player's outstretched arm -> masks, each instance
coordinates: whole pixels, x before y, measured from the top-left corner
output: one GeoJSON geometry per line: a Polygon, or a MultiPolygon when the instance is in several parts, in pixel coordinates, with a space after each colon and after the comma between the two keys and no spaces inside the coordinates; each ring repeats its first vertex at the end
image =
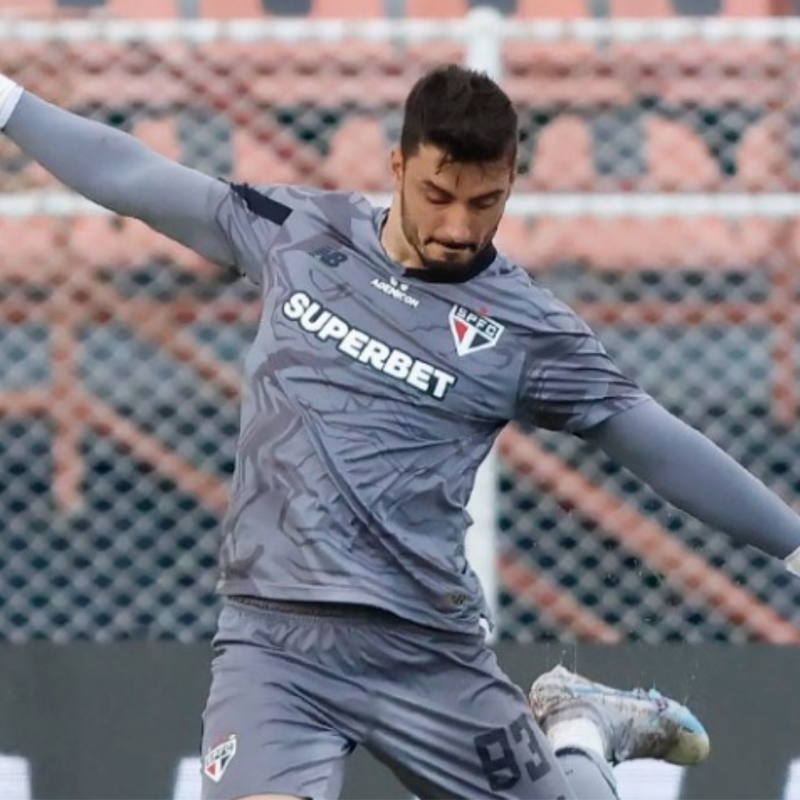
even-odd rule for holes
{"type": "Polygon", "coordinates": [[[73,190],[102,206],[121,215],[138,218],[169,237],[186,245],[210,260],[224,266],[234,265],[235,258],[231,244],[217,218],[218,210],[230,191],[223,182],[161,156],[130,135],[106,125],[80,117],[21,90],[14,82],[0,74],[0,129],[26,153],[73,190]]]}
{"type": "Polygon", "coordinates": [[[800,516],[759,480],[705,436],[680,420],[654,401],[650,400],[618,414],[584,433],[584,438],[598,445],[618,463],[626,467],[647,483],[665,499],[710,526],[727,534],[739,543],[752,545],[773,556],[784,559],[790,571],[800,575],[800,516]]]}

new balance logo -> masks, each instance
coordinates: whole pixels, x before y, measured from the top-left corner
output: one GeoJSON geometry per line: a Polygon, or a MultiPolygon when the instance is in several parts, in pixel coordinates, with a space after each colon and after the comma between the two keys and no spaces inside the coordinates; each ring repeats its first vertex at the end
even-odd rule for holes
{"type": "Polygon", "coordinates": [[[330,246],[322,246],[311,252],[310,255],[326,266],[336,268],[346,261],[348,257],[345,253],[330,246]]]}
{"type": "Polygon", "coordinates": [[[392,298],[401,302],[410,307],[415,308],[419,307],[419,300],[408,294],[409,286],[392,276],[387,281],[377,278],[372,280],[370,285],[392,298]]]}
{"type": "Polygon", "coordinates": [[[449,316],[450,327],[454,338],[457,354],[463,356],[482,350],[494,347],[497,343],[504,330],[504,326],[487,317],[482,316],[460,305],[454,305],[451,309],[449,316]]]}

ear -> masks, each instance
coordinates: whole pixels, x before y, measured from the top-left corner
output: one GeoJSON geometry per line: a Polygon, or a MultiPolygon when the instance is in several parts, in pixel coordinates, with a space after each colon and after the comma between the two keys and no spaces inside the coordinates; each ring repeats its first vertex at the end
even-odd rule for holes
{"type": "Polygon", "coordinates": [[[404,160],[399,146],[395,146],[391,149],[390,156],[390,169],[395,185],[395,189],[400,189],[402,185],[404,170],[404,160]]]}

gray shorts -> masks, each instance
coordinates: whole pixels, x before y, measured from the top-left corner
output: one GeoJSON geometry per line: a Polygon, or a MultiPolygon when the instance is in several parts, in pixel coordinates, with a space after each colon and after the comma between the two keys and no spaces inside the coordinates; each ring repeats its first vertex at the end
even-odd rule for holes
{"type": "Polygon", "coordinates": [[[260,793],[288,794],[308,798],[337,798],[341,790],[345,760],[359,744],[391,768],[408,789],[420,798],[512,798],[520,800],[573,798],[573,794],[545,738],[532,717],[525,695],[502,671],[482,635],[463,635],[428,629],[378,613],[348,616],[300,613],[283,610],[265,610],[228,602],[222,611],[215,641],[210,694],[203,718],[203,800],[222,800],[260,793]]]}

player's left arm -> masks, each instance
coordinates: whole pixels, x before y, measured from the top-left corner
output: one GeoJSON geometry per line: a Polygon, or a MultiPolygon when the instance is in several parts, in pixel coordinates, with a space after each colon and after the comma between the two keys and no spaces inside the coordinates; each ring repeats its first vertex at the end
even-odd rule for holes
{"type": "Polygon", "coordinates": [[[630,470],[649,485],[663,498],[707,525],[726,533],[737,542],[751,545],[773,556],[786,560],[787,568],[800,575],[800,517],[774,492],[703,434],[682,421],[651,399],[614,415],[597,425],[581,433],[582,437],[603,449],[614,461],[630,470]]]}

